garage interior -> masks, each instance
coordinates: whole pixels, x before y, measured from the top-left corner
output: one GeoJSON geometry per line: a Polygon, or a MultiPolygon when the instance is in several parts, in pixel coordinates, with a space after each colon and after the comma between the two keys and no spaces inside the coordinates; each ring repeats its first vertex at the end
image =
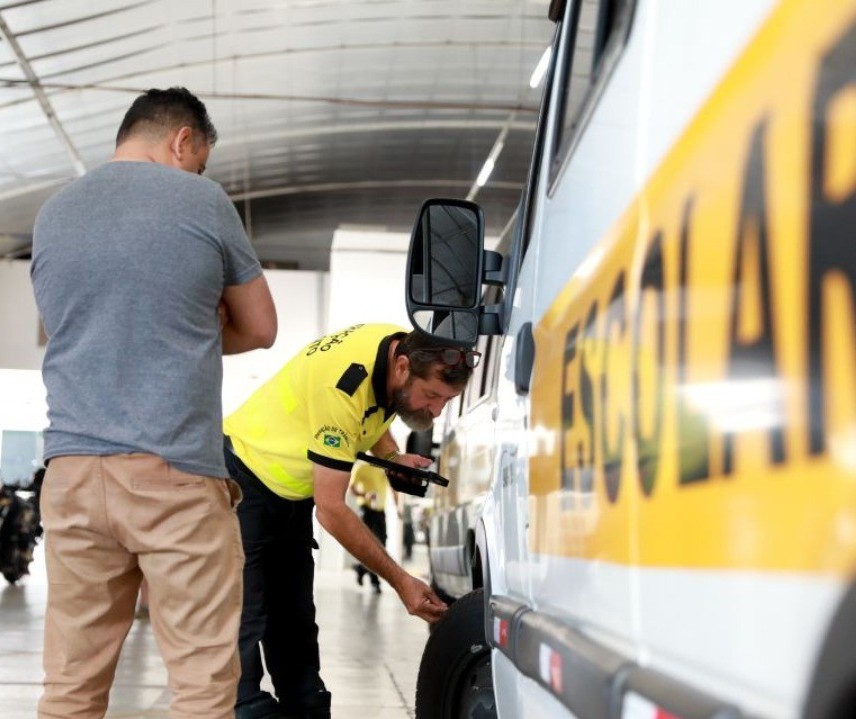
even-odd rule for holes
{"type": "MultiPolygon", "coordinates": [[[[39,370],[46,346],[28,279],[33,220],[46,198],[110,157],[120,119],[135,96],[151,87],[185,86],[204,100],[219,134],[205,174],[222,185],[234,203],[265,270],[279,314],[279,337],[273,348],[224,359],[224,412],[236,406],[298,348],[319,335],[357,321],[388,321],[408,325],[402,287],[409,232],[422,202],[429,197],[474,198],[484,209],[488,236],[507,233],[528,169],[552,25],[547,20],[547,0],[19,0],[0,2],[0,432],[0,480],[11,486],[22,484],[39,460],[46,408],[39,370]]],[[[427,629],[421,620],[408,616],[388,585],[379,596],[355,582],[349,559],[332,538],[319,536],[316,584],[323,676],[333,695],[333,717],[355,717],[370,712],[377,719],[413,718],[416,676],[427,629]]],[[[0,579],[0,714],[7,719],[33,718],[41,687],[41,639],[47,588],[41,543],[27,576],[13,584],[0,579]]],[[[165,719],[169,700],[165,670],[146,619],[136,621],[124,647],[107,717],[165,719]]],[[[391,555],[402,557],[400,523],[393,507],[388,507],[391,555]]],[[[426,546],[418,543],[406,568],[421,577],[427,572],[426,546]]]]}

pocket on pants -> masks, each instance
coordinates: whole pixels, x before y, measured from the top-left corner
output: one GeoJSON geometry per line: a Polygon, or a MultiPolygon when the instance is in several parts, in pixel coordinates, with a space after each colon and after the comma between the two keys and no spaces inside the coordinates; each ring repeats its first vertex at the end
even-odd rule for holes
{"type": "Polygon", "coordinates": [[[163,460],[154,458],[149,461],[137,461],[130,468],[123,467],[125,484],[133,501],[128,510],[127,519],[134,526],[143,527],[155,522],[161,527],[186,525],[191,522],[203,521],[210,513],[212,508],[219,508],[223,506],[222,494],[218,487],[220,479],[181,471],[163,460]]]}
{"type": "Polygon", "coordinates": [[[241,486],[233,479],[226,477],[226,490],[229,495],[229,505],[232,509],[236,509],[244,497],[244,493],[241,489],[241,486]]]}
{"type": "Polygon", "coordinates": [[[202,475],[194,474],[178,469],[159,457],[146,457],[138,461],[139,465],[132,468],[131,488],[138,491],[161,491],[190,490],[201,487],[210,480],[202,475]]]}
{"type": "Polygon", "coordinates": [[[243,493],[239,484],[230,478],[224,478],[224,490],[229,506],[234,511],[243,499],[243,493]]]}
{"type": "Polygon", "coordinates": [[[93,502],[84,499],[98,491],[93,483],[101,480],[95,463],[91,457],[63,457],[51,459],[47,469],[39,501],[42,526],[47,530],[52,530],[65,524],[64,518],[71,515],[78,517],[88,516],[93,502]]]}

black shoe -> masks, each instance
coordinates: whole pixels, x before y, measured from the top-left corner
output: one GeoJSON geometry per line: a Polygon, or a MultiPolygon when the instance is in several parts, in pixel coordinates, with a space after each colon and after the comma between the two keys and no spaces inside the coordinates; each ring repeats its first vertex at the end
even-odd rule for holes
{"type": "Polygon", "coordinates": [[[355,564],[353,567],[356,573],[357,583],[358,585],[362,586],[365,574],[365,571],[361,565],[355,564]]]}
{"type": "Polygon", "coordinates": [[[268,692],[261,692],[249,701],[243,702],[236,706],[235,711],[235,719],[281,719],[282,715],[278,702],[268,692]]]}
{"type": "Polygon", "coordinates": [[[281,702],[280,705],[283,719],[331,719],[331,692],[324,690],[319,690],[308,695],[304,695],[301,702],[301,706],[296,706],[290,702],[289,703],[281,702]]]}
{"type": "Polygon", "coordinates": [[[373,586],[373,590],[375,594],[381,594],[381,585],[379,584],[374,584],[373,586]]]}

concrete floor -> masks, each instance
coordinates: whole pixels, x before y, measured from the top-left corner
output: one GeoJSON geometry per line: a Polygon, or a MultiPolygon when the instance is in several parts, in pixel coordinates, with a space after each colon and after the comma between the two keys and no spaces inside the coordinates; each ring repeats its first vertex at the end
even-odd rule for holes
{"type": "MultiPolygon", "coordinates": [[[[421,653],[428,636],[427,626],[422,620],[409,616],[390,587],[384,584],[381,596],[374,594],[369,586],[358,587],[352,571],[319,570],[316,575],[316,599],[320,632],[322,675],[333,696],[333,718],[340,719],[370,716],[374,719],[412,719],[417,672],[421,653]]],[[[42,634],[47,588],[40,545],[29,576],[15,586],[10,586],[0,577],[0,715],[5,719],[35,719],[42,678],[41,659],[42,634]]],[[[168,719],[168,696],[165,671],[147,621],[138,619],[126,640],[114,684],[107,716],[112,719],[168,719]]],[[[426,565],[424,545],[416,545],[413,561],[405,566],[414,574],[421,575],[426,565]]]]}

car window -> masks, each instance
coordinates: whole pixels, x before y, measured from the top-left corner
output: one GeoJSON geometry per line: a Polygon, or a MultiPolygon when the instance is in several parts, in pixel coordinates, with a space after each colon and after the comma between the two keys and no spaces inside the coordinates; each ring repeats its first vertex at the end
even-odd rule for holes
{"type": "Polygon", "coordinates": [[[624,46],[630,26],[634,4],[633,0],[582,0],[572,4],[571,14],[566,21],[570,23],[567,40],[569,51],[565,52],[564,61],[560,69],[560,88],[557,100],[559,105],[553,145],[553,162],[551,170],[551,181],[558,175],[564,160],[570,153],[577,136],[596,102],[598,87],[609,73],[624,46]]]}

